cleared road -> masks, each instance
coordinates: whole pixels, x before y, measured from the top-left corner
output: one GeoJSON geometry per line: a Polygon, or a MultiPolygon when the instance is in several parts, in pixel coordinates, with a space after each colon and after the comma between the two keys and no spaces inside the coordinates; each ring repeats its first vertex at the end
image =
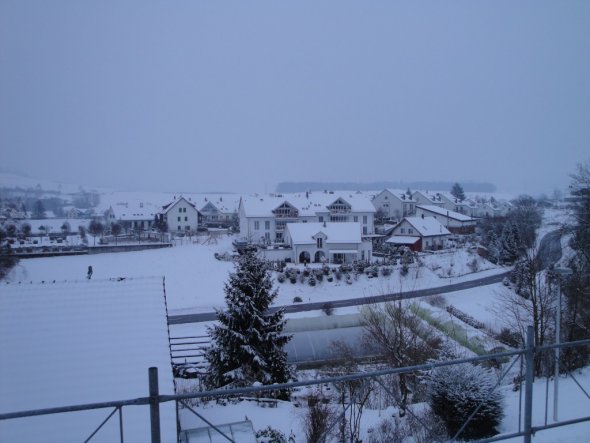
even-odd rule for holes
{"type": "MultiPolygon", "coordinates": [[[[282,308],[285,313],[292,313],[319,310],[328,302],[335,308],[358,306],[366,304],[379,303],[404,299],[408,299],[441,294],[463,290],[476,287],[494,284],[502,281],[510,272],[505,272],[500,274],[460,283],[446,285],[438,287],[400,293],[393,293],[369,297],[361,297],[350,299],[309,303],[302,303],[290,305],[272,307],[269,311],[274,312],[282,308]]],[[[207,313],[203,313],[176,315],[172,315],[168,317],[169,324],[176,324],[193,323],[216,320],[217,315],[214,311],[207,313]]]]}

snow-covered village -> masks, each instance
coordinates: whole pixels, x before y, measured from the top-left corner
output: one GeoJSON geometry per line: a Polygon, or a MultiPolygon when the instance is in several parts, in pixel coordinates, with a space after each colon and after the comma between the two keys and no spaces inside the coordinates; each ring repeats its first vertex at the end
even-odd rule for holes
{"type": "Polygon", "coordinates": [[[165,2],[84,2],[0,2],[0,421],[0,442],[306,443],[587,442],[590,429],[590,127],[590,5],[586,2],[408,2],[165,2]]]}

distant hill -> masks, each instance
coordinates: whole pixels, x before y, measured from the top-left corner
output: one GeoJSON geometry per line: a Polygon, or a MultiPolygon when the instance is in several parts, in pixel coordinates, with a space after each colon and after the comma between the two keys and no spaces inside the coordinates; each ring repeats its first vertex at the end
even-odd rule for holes
{"type": "MultiPolygon", "coordinates": [[[[282,182],[277,185],[276,192],[285,193],[312,191],[335,190],[352,190],[356,191],[381,190],[385,188],[398,189],[404,190],[408,188],[412,190],[449,191],[455,182],[429,181],[401,182],[383,181],[377,182],[358,183],[356,182],[282,182]]],[[[460,182],[465,192],[486,192],[491,193],[496,191],[496,187],[494,184],[482,182],[460,182]]]]}

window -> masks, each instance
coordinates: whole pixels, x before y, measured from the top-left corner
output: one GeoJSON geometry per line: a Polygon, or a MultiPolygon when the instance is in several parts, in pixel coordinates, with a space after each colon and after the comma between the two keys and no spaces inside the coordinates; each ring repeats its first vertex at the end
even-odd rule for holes
{"type": "Polygon", "coordinates": [[[267,242],[270,242],[270,234],[269,232],[265,232],[264,237],[267,242]]]}
{"type": "Polygon", "coordinates": [[[367,215],[363,216],[363,224],[367,224],[367,216],[365,216],[367,215]]]}
{"type": "Polygon", "coordinates": [[[353,220],[354,222],[358,222],[358,216],[353,216],[353,220]]]}
{"type": "Polygon", "coordinates": [[[188,221],[188,217],[185,216],[184,219],[185,222],[188,221]]]}
{"type": "Polygon", "coordinates": [[[259,221],[255,221],[254,224],[254,228],[255,230],[259,230],[260,229],[260,225],[259,221]]]}
{"type": "Polygon", "coordinates": [[[185,230],[188,231],[190,230],[190,226],[186,225],[188,226],[185,226],[185,230]]]}
{"type": "Polygon", "coordinates": [[[323,247],[323,238],[319,237],[318,239],[317,237],[317,247],[318,249],[322,249],[323,247]]]}
{"type": "Polygon", "coordinates": [[[324,217],[323,216],[319,216],[319,222],[323,222],[324,221],[324,217]]]}
{"type": "Polygon", "coordinates": [[[408,232],[409,234],[413,234],[413,229],[412,228],[408,228],[408,232]]]}
{"type": "Polygon", "coordinates": [[[176,230],[181,231],[181,226],[178,226],[178,229],[176,230]]]}
{"type": "Polygon", "coordinates": [[[364,262],[365,258],[365,252],[363,249],[361,252],[361,258],[364,262]]]}
{"type": "Polygon", "coordinates": [[[179,216],[178,215],[178,220],[176,220],[180,222],[181,221],[181,217],[179,216]]]}
{"type": "Polygon", "coordinates": [[[182,209],[184,208],[179,208],[179,213],[182,213],[184,211],[182,209]]]}
{"type": "Polygon", "coordinates": [[[363,235],[367,235],[368,233],[368,231],[367,226],[363,226],[363,235]]]}
{"type": "Polygon", "coordinates": [[[270,221],[265,221],[265,230],[270,230],[270,221]]]}
{"type": "Polygon", "coordinates": [[[405,228],[401,228],[400,231],[401,234],[404,234],[405,232],[405,228]]]}

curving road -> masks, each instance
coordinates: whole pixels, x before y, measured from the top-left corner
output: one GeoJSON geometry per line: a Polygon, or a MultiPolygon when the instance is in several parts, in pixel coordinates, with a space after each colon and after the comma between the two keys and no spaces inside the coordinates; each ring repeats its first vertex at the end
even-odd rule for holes
{"type": "MultiPolygon", "coordinates": [[[[435,295],[458,291],[476,287],[489,285],[501,282],[510,272],[505,272],[497,275],[481,278],[461,283],[451,284],[444,286],[399,293],[392,293],[369,297],[363,297],[332,301],[325,301],[272,307],[269,311],[274,312],[282,308],[285,313],[292,313],[317,310],[321,310],[326,303],[330,303],[335,308],[357,306],[366,304],[377,303],[435,295]]],[[[175,315],[168,316],[168,324],[174,324],[192,323],[216,320],[217,316],[215,312],[204,313],[175,315]]]]}

